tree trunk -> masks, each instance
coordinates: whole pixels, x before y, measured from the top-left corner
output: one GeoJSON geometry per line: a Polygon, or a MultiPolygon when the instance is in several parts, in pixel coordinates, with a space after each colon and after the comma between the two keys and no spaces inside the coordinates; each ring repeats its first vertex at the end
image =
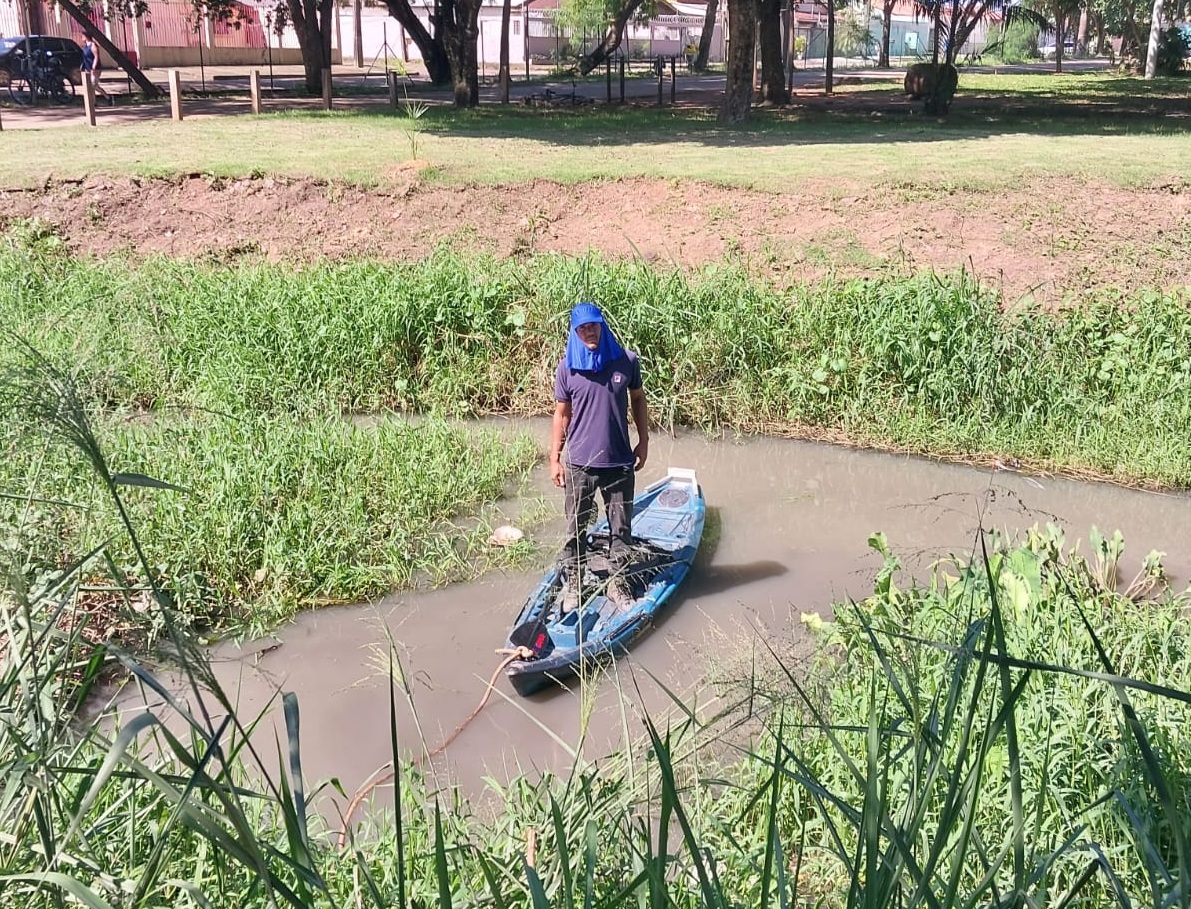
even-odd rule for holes
{"type": "MultiPolygon", "coordinates": [[[[1144,74],[1144,78],[1148,80],[1155,78],[1157,73],[1157,60],[1162,29],[1163,0],[1154,0],[1144,74]]],[[[1059,42],[1055,42],[1057,47],[1059,42]]]]}
{"type": "Polygon", "coordinates": [[[353,50],[356,66],[362,69],[365,65],[363,46],[362,23],[362,0],[353,0],[353,50]]]}
{"type": "Polygon", "coordinates": [[[443,0],[440,6],[439,32],[448,61],[454,93],[454,105],[459,108],[477,106],[479,98],[477,41],[480,0],[443,0]]]}
{"type": "MultiPolygon", "coordinates": [[[[418,48],[427,72],[427,77],[434,85],[442,85],[451,81],[451,74],[440,32],[432,36],[413,11],[408,0],[385,0],[385,4],[391,16],[399,22],[409,37],[418,48]]],[[[432,23],[436,17],[432,17],[432,23]]]]}
{"type": "Polygon", "coordinates": [[[724,100],[718,118],[720,125],[729,125],[743,122],[748,119],[752,102],[754,46],[757,17],[757,0],[727,0],[729,36],[728,55],[726,66],[727,76],[724,100]]]}
{"type": "Polygon", "coordinates": [[[1120,23],[1120,56],[1123,62],[1129,55],[1140,56],[1140,37],[1136,19],[1137,15],[1134,2],[1123,2],[1120,23]]]}
{"type": "MultiPolygon", "coordinates": [[[[453,89],[454,103],[457,108],[469,107],[470,98],[465,77],[464,37],[460,23],[453,21],[453,15],[443,15],[439,28],[439,34],[442,40],[450,73],[450,83],[453,89]]],[[[455,7],[455,2],[443,3],[444,12],[455,7]]]]}
{"type": "MultiPolygon", "coordinates": [[[[960,15],[959,6],[959,0],[952,0],[950,14],[947,19],[946,28],[946,36],[943,42],[943,63],[955,65],[963,42],[956,39],[957,35],[960,15]]],[[[940,6],[947,0],[941,0],[940,6]]]]}
{"type": "Polygon", "coordinates": [[[511,13],[511,0],[504,0],[502,11],[499,73],[498,77],[501,88],[501,104],[509,104],[510,82],[510,53],[509,40],[511,13]]]}
{"type": "Polygon", "coordinates": [[[942,0],[935,0],[932,22],[933,27],[932,58],[932,63],[937,70],[939,63],[939,56],[941,40],[941,22],[942,0]]]}
{"type": "Polygon", "coordinates": [[[311,95],[322,94],[322,69],[330,67],[330,55],[333,0],[287,0],[287,7],[300,49],[307,93],[311,95]]]}
{"type": "Polygon", "coordinates": [[[1082,7],[1080,11],[1080,16],[1075,45],[1076,53],[1081,56],[1087,56],[1088,48],[1088,39],[1090,23],[1090,17],[1088,7],[1082,7]]]}
{"type": "Polygon", "coordinates": [[[825,59],[825,94],[831,96],[833,93],[835,39],[835,13],[833,0],[824,0],[827,8],[827,25],[825,59]]]}
{"type": "Polygon", "coordinates": [[[1065,29],[1064,12],[1062,6],[1062,0],[1053,0],[1050,11],[1052,15],[1055,27],[1055,73],[1062,74],[1062,60],[1065,29]]]}
{"type": "Polygon", "coordinates": [[[697,54],[692,69],[697,72],[703,72],[707,70],[710,53],[718,12],[719,0],[708,0],[706,7],[702,32],[700,38],[697,54]]]}
{"type": "MultiPolygon", "coordinates": [[[[318,14],[320,45],[322,65],[323,69],[330,69],[332,65],[331,53],[332,43],[333,19],[335,0],[318,0],[318,14]]],[[[322,91],[321,72],[319,90],[322,91]]]]}
{"type": "Polygon", "coordinates": [[[141,89],[146,98],[158,98],[161,94],[161,90],[149,80],[147,76],[128,58],[126,54],[114,45],[101,30],[97,28],[72,0],[59,0],[60,7],[78,24],[85,34],[94,38],[96,42],[113,60],[141,89]]]}
{"type": "Polygon", "coordinates": [[[977,26],[984,21],[989,10],[995,6],[992,0],[978,0],[962,6],[954,2],[952,6],[948,31],[949,36],[946,62],[955,65],[961,50],[967,43],[977,26]]]}
{"type": "Polygon", "coordinates": [[[465,33],[466,42],[464,47],[465,69],[464,77],[469,95],[467,106],[472,107],[477,106],[479,102],[480,77],[479,72],[479,16],[482,0],[476,0],[467,4],[467,21],[465,33]]]}
{"type": "Polygon", "coordinates": [[[626,0],[623,6],[618,9],[608,26],[602,39],[589,54],[579,57],[579,73],[586,75],[601,66],[620,46],[625,28],[629,20],[642,4],[643,0],[626,0]]]}
{"type": "Polygon", "coordinates": [[[884,0],[882,20],[882,35],[878,63],[879,67],[888,68],[890,64],[891,22],[894,5],[894,0],[884,0]]]}
{"type": "Polygon", "coordinates": [[[863,6],[862,19],[861,38],[863,45],[861,56],[863,60],[867,61],[870,56],[872,41],[872,37],[870,29],[872,14],[872,0],[865,0],[863,6]]]}
{"type": "Polygon", "coordinates": [[[785,85],[785,75],[782,59],[782,41],[781,14],[784,0],[759,0],[761,76],[761,102],[770,105],[787,104],[790,97],[785,85]]]}

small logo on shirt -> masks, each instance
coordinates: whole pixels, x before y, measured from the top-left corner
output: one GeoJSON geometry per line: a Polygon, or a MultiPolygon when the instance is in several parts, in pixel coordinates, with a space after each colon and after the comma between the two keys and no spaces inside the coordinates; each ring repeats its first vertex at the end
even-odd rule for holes
{"type": "Polygon", "coordinates": [[[614,372],[611,378],[611,382],[614,389],[617,390],[627,381],[627,376],[620,372],[614,372]]]}

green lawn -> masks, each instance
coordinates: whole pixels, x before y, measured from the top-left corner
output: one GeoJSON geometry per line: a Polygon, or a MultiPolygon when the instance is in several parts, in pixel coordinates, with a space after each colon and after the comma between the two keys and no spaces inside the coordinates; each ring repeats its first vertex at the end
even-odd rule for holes
{"type": "Polygon", "coordinates": [[[829,181],[836,176],[976,188],[1006,186],[1042,177],[1072,177],[1124,186],[1145,185],[1191,173],[1191,120],[1178,112],[1191,109],[1191,79],[1145,81],[1106,75],[1053,76],[963,74],[957,103],[946,120],[912,113],[897,84],[843,84],[829,105],[816,94],[783,111],[758,112],[748,126],[727,130],[716,127],[711,109],[641,108],[552,111],[486,106],[468,112],[435,105],[418,121],[390,113],[381,103],[361,110],[226,117],[193,117],[181,123],[158,121],[94,129],[80,127],[5,132],[5,187],[37,186],[49,178],[76,179],[92,173],[159,175],[193,172],[236,175],[258,172],[384,184],[395,167],[411,159],[411,127],[417,127],[417,157],[424,163],[423,178],[452,184],[510,182],[539,178],[568,182],[632,176],[703,180],[777,190],[803,180],[829,181]]]}

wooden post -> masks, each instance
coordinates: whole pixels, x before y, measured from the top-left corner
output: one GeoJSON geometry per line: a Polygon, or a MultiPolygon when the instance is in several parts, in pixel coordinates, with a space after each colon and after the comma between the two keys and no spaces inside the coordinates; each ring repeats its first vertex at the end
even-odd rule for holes
{"type": "MultiPolygon", "coordinates": [[[[793,20],[794,12],[791,8],[788,32],[788,42],[787,55],[788,59],[787,82],[787,92],[792,95],[793,93],[793,87],[795,63],[796,28],[793,20]]],[[[891,2],[891,0],[885,0],[885,2],[891,2]]]]}
{"type": "Polygon", "coordinates": [[[254,69],[250,73],[250,87],[251,109],[252,113],[259,115],[262,111],[260,76],[259,70],[254,69]]]}
{"type": "Polygon", "coordinates": [[[353,0],[353,39],[355,63],[356,67],[363,69],[366,65],[363,48],[362,25],[362,0],[353,0]]]}
{"type": "Polygon", "coordinates": [[[171,116],[173,120],[178,121],[183,120],[182,102],[180,78],[180,72],[176,69],[170,69],[168,72],[168,80],[171,102],[171,116]]]}
{"type": "Polygon", "coordinates": [[[96,127],[95,100],[95,89],[92,74],[88,72],[83,72],[82,77],[84,108],[85,118],[89,126],[96,127]]]}
{"type": "Polygon", "coordinates": [[[676,102],[676,56],[672,55],[670,59],[670,74],[671,78],[670,93],[670,101],[673,106],[676,102]]]}
{"type": "Polygon", "coordinates": [[[622,105],[625,101],[625,80],[626,60],[623,56],[620,58],[619,77],[619,101],[622,105]]]}
{"type": "Polygon", "coordinates": [[[328,111],[332,109],[332,75],[330,67],[322,69],[322,92],[323,108],[328,111]]]}
{"type": "Polygon", "coordinates": [[[664,62],[662,57],[658,55],[654,60],[657,73],[657,103],[659,107],[664,105],[664,62]]]}
{"type": "Polygon", "coordinates": [[[397,110],[399,105],[398,94],[398,73],[391,70],[386,72],[386,78],[390,105],[393,110],[397,110]]]}

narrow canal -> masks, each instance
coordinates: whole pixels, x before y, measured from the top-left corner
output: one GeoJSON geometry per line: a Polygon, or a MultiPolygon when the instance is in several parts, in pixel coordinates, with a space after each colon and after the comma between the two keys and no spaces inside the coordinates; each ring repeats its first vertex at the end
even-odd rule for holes
{"type": "MultiPolygon", "coordinates": [[[[658,683],[711,710],[713,677],[746,673],[756,633],[775,635],[784,651],[797,653],[806,638],[801,613],[828,611],[832,602],[868,594],[882,559],[865,544],[871,533],[882,531],[910,570],[923,576],[933,560],[970,551],[980,527],[1019,534],[1032,525],[1056,524],[1086,553],[1089,529],[1121,530],[1127,544],[1121,575],[1131,578],[1150,549],[1163,550],[1175,589],[1187,587],[1191,562],[1182,542],[1191,537],[1191,499],[1102,485],[984,470],[818,444],[760,438],[713,440],[697,435],[655,433],[640,486],[660,477],[669,465],[696,468],[709,508],[709,530],[696,568],[652,631],[584,699],[577,684],[520,700],[502,677],[486,708],[428,769],[442,785],[457,783],[465,793],[478,794],[487,775],[501,782],[520,772],[568,771],[574,748],[593,759],[620,748],[624,734],[640,735],[639,708],[662,712],[670,699],[658,683]]],[[[349,795],[390,758],[387,634],[392,634],[418,717],[400,695],[399,736],[410,754],[435,747],[469,716],[484,692],[512,620],[538,578],[536,572],[490,574],[474,583],[392,596],[372,605],[313,611],[277,633],[277,639],[219,653],[218,675],[250,716],[280,690],[296,692],[300,705],[304,772],[310,783],[337,776],[349,795]]],[[[539,467],[533,481],[560,516],[563,498],[539,467]]],[[[561,537],[561,519],[530,533],[548,553],[561,537]]],[[[545,449],[548,421],[516,425],[534,433],[545,449]]],[[[272,725],[262,724],[272,754],[272,725]]],[[[271,711],[280,730],[279,703],[271,711]]]]}

